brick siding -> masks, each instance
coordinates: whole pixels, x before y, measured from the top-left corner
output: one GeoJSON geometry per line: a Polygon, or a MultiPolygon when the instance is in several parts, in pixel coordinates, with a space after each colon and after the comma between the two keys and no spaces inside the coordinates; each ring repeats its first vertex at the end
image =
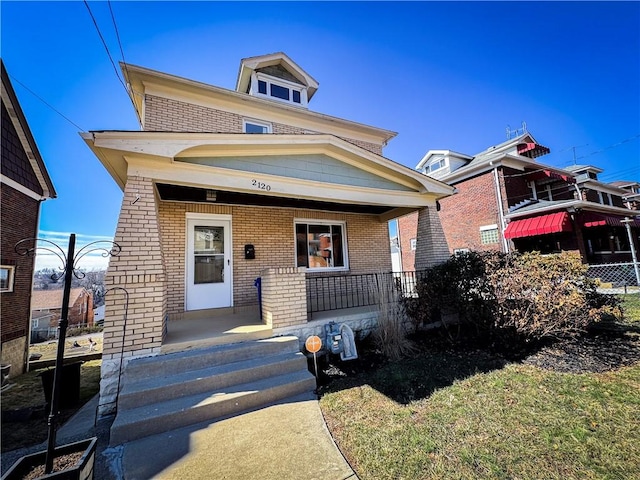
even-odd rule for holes
{"type": "MultiPolygon", "coordinates": [[[[243,116],[238,114],[171,99],[150,95],[145,95],[144,129],[148,131],[187,132],[232,133],[243,133],[243,116]]],[[[271,122],[273,134],[304,134],[307,130],[291,125],[271,122]]],[[[341,137],[342,139],[381,156],[383,150],[381,145],[349,138],[341,137]]],[[[268,119],[255,119],[266,121],[268,119]]]]}
{"type": "Polygon", "coordinates": [[[122,287],[128,291],[129,299],[126,330],[123,334],[125,318],[125,309],[126,297],[121,291],[110,292],[105,299],[106,306],[103,351],[103,359],[111,359],[118,355],[124,341],[124,352],[133,353],[147,352],[151,353],[159,351],[163,339],[166,304],[166,285],[154,188],[150,179],[132,176],[127,180],[114,242],[122,247],[121,255],[111,258],[105,281],[107,288],[122,287]],[[141,196],[135,203],[136,195],[141,196]]]}
{"type": "Polygon", "coordinates": [[[257,294],[254,281],[262,271],[271,267],[293,267],[295,260],[294,218],[345,221],[351,274],[391,271],[391,262],[387,223],[380,221],[374,216],[282,208],[270,208],[170,202],[159,202],[159,220],[166,265],[168,312],[171,319],[179,319],[185,310],[185,277],[186,213],[232,215],[233,275],[233,289],[234,307],[257,306],[257,294]],[[244,244],[252,244],[255,248],[255,260],[244,259],[244,244]]]}
{"type": "Polygon", "coordinates": [[[440,218],[451,253],[456,249],[465,248],[478,251],[501,250],[501,242],[485,245],[481,244],[480,227],[495,224],[500,228],[499,213],[496,198],[496,191],[492,172],[488,172],[456,184],[457,194],[440,200],[441,207],[440,218]]]}
{"type": "Polygon", "coordinates": [[[263,308],[263,322],[273,328],[286,327],[306,323],[307,319],[306,291],[305,268],[271,268],[261,271],[262,282],[263,308]]]}
{"type": "Polygon", "coordinates": [[[418,213],[416,212],[398,218],[398,233],[401,251],[402,269],[404,271],[413,271],[415,266],[415,250],[411,250],[411,239],[415,239],[417,236],[418,218],[418,213]]]}

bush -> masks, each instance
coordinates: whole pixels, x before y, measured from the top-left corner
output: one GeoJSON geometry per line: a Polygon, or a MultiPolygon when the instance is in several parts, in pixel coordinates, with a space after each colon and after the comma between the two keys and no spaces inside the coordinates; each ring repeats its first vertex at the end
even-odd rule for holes
{"type": "Polygon", "coordinates": [[[575,335],[607,317],[621,317],[619,302],[615,297],[598,294],[595,283],[586,276],[587,265],[582,264],[579,255],[567,252],[555,255],[542,255],[538,253],[513,254],[469,252],[452,256],[447,262],[420,273],[417,288],[418,298],[405,299],[406,309],[417,328],[422,324],[444,320],[445,314],[457,313],[459,323],[473,326],[479,336],[487,335],[504,340],[513,338],[527,341],[575,335]]]}

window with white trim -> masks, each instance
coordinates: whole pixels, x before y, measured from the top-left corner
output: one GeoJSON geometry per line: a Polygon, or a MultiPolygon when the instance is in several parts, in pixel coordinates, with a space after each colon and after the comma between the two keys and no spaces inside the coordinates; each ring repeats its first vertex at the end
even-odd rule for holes
{"type": "Polygon", "coordinates": [[[270,123],[249,119],[243,119],[243,133],[260,134],[267,134],[272,132],[272,126],[270,123]]]}
{"type": "Polygon", "coordinates": [[[296,249],[296,267],[308,267],[311,270],[320,270],[335,269],[344,270],[348,269],[346,234],[346,226],[344,222],[313,220],[295,220],[296,249]]]}
{"type": "Polygon", "coordinates": [[[15,266],[0,265],[0,292],[12,292],[14,288],[14,282],[15,266]]]}
{"type": "Polygon", "coordinates": [[[274,79],[273,77],[257,74],[257,88],[252,89],[257,96],[264,96],[279,101],[285,102],[289,104],[307,106],[306,97],[303,86],[281,79],[274,79]]]}
{"type": "Polygon", "coordinates": [[[498,228],[496,224],[490,225],[480,227],[480,235],[482,245],[495,244],[499,242],[498,228]]]}
{"type": "Polygon", "coordinates": [[[417,243],[417,239],[415,238],[411,238],[410,241],[410,250],[414,251],[415,249],[416,251],[417,243]]]}
{"type": "Polygon", "coordinates": [[[445,158],[440,158],[440,159],[433,161],[428,167],[428,172],[430,173],[438,170],[447,166],[447,162],[445,158]]]}

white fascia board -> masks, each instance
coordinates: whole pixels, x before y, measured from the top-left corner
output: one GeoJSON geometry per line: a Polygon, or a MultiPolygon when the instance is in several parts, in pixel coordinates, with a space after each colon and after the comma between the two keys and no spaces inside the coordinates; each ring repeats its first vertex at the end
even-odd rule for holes
{"type": "Polygon", "coordinates": [[[591,179],[589,179],[582,181],[578,182],[579,187],[585,187],[591,190],[598,191],[605,193],[609,193],[613,195],[620,196],[624,196],[630,192],[620,187],[611,186],[611,185],[591,179]]]}
{"type": "Polygon", "coordinates": [[[0,183],[4,184],[37,201],[43,201],[51,197],[43,196],[33,191],[27,187],[15,181],[10,178],[0,174],[0,183]]]}
{"type": "Polygon", "coordinates": [[[426,206],[435,206],[437,195],[430,193],[399,191],[334,184],[272,175],[191,164],[178,164],[168,161],[163,163],[138,157],[126,157],[128,165],[128,176],[142,176],[154,179],[154,181],[204,188],[217,189],[287,198],[301,198],[320,201],[331,201],[340,203],[418,208],[426,206]],[[269,185],[270,191],[260,190],[252,186],[253,180],[269,185]]]}
{"type": "Polygon", "coordinates": [[[161,85],[148,81],[144,81],[144,93],[161,97],[245,116],[287,125],[295,125],[303,130],[320,131],[340,136],[353,138],[363,141],[380,145],[384,145],[398,134],[395,132],[315,112],[301,107],[240,93],[211,86],[205,90],[196,88],[190,89],[161,85]]]}

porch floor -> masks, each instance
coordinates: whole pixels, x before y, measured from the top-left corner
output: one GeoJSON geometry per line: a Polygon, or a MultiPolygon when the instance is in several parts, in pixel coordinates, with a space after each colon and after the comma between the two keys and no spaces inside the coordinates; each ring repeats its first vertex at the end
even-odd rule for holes
{"type": "Polygon", "coordinates": [[[213,315],[209,312],[204,312],[200,314],[190,315],[190,318],[178,320],[170,320],[167,324],[167,334],[161,348],[162,353],[169,353],[210,346],[262,339],[271,337],[273,333],[271,328],[260,321],[256,312],[226,313],[213,315]]]}

